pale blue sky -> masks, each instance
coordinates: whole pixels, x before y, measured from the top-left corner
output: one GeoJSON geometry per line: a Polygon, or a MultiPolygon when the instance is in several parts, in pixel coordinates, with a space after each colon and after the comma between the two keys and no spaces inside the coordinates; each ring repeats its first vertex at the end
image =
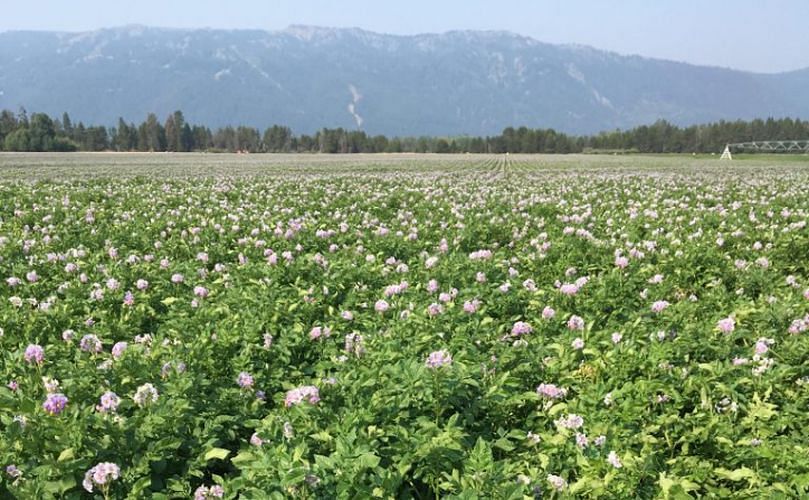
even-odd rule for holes
{"type": "Polygon", "coordinates": [[[809,0],[410,0],[404,1],[360,0],[143,0],[136,1],[84,0],[0,0],[0,30],[28,29],[78,31],[129,24],[175,27],[252,28],[275,30],[294,24],[362,28],[387,33],[406,34],[464,29],[491,29],[512,31],[550,43],[577,43],[618,52],[764,72],[774,72],[809,67],[809,0]]]}

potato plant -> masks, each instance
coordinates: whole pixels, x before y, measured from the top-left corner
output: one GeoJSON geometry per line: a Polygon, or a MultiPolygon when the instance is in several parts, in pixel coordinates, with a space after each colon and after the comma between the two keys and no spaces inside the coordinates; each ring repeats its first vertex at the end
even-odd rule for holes
{"type": "Polygon", "coordinates": [[[566,168],[518,157],[508,161],[411,160],[375,166],[372,160],[303,166],[205,169],[187,175],[93,175],[93,169],[36,181],[21,174],[0,183],[0,496],[11,498],[514,498],[795,498],[809,495],[809,272],[809,171],[797,164],[761,169],[675,168],[652,159],[607,160],[608,167],[566,168]]]}

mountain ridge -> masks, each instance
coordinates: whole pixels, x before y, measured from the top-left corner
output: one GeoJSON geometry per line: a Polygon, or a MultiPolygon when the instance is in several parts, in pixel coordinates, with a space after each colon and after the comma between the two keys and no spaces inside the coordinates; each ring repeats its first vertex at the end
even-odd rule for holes
{"type": "Polygon", "coordinates": [[[757,73],[611,52],[576,44],[551,44],[511,32],[463,30],[413,35],[386,35],[362,29],[296,25],[278,31],[168,28],[129,25],[84,32],[0,31],[0,108],[24,107],[53,114],[68,111],[75,120],[113,125],[120,116],[131,122],[153,111],[162,118],[175,109],[182,109],[190,120],[214,126],[241,124],[262,127],[275,123],[290,125],[296,132],[307,133],[322,127],[361,128],[370,133],[393,135],[490,135],[510,126],[554,128],[567,133],[590,133],[647,124],[662,118],[679,125],[712,121],[774,116],[809,117],[809,68],[779,73],[757,73]]]}

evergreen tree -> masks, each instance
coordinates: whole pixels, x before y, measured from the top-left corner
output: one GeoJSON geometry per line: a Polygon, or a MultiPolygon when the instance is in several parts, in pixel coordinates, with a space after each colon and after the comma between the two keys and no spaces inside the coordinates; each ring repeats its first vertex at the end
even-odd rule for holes
{"type": "Polygon", "coordinates": [[[166,136],[164,127],[159,122],[156,115],[153,113],[149,113],[147,117],[146,121],[143,125],[144,129],[144,134],[145,146],[143,150],[148,151],[166,151],[166,136]]]}
{"type": "Polygon", "coordinates": [[[180,133],[174,119],[174,115],[172,114],[167,117],[165,124],[166,146],[166,150],[169,151],[175,152],[180,150],[180,143],[179,145],[180,133]]]}
{"type": "Polygon", "coordinates": [[[111,133],[111,147],[117,151],[129,151],[133,149],[131,142],[130,144],[131,134],[128,124],[121,118],[119,118],[117,127],[111,133]]]}
{"type": "Polygon", "coordinates": [[[189,150],[206,151],[213,147],[213,138],[210,130],[206,127],[194,125],[191,132],[193,145],[189,150]]]}
{"type": "MultiPolygon", "coordinates": [[[[176,147],[175,151],[186,151],[190,150],[186,147],[186,144],[183,138],[183,131],[185,127],[186,123],[183,113],[179,109],[173,113],[173,116],[175,127],[174,135],[172,139],[176,147]]],[[[167,140],[169,135],[167,131],[167,140]]]]}
{"type": "Polygon", "coordinates": [[[74,125],[66,112],[59,120],[42,113],[34,113],[29,117],[24,107],[16,114],[7,110],[0,111],[0,149],[24,151],[70,151],[78,149],[90,151],[112,150],[123,151],[189,151],[316,152],[335,154],[392,152],[485,153],[489,154],[516,153],[571,153],[585,151],[617,151],[653,153],[719,152],[726,143],[773,140],[809,140],[809,121],[792,118],[724,121],[686,127],[678,127],[664,120],[630,129],[604,132],[591,136],[572,136],[549,129],[505,128],[501,134],[489,137],[401,137],[369,136],[361,130],[331,129],[323,128],[314,135],[295,136],[287,126],[273,125],[260,134],[256,128],[244,126],[218,128],[214,133],[205,126],[188,124],[181,111],[176,111],[167,117],[164,127],[151,112],[139,126],[119,119],[116,127],[109,130],[102,126],[74,125]]]}
{"type": "Polygon", "coordinates": [[[232,151],[238,151],[254,153],[260,151],[261,139],[258,130],[251,127],[239,126],[236,130],[236,144],[234,149],[229,149],[232,151]]]}
{"type": "Polygon", "coordinates": [[[17,117],[17,121],[20,127],[24,127],[27,128],[29,124],[28,121],[28,117],[26,109],[24,107],[20,107],[17,117]]]}
{"type": "Polygon", "coordinates": [[[64,112],[62,116],[62,128],[65,134],[68,138],[72,138],[73,130],[73,125],[68,113],[64,112]]]}
{"type": "Polygon", "coordinates": [[[166,148],[168,151],[183,152],[191,150],[192,142],[190,127],[187,126],[183,113],[178,110],[167,117],[165,124],[166,148]]]}
{"type": "Polygon", "coordinates": [[[17,129],[18,125],[17,119],[13,112],[7,110],[3,110],[0,114],[0,148],[4,148],[4,141],[6,137],[17,129]]]}
{"type": "MultiPolygon", "coordinates": [[[[187,152],[194,150],[194,136],[191,128],[188,123],[183,123],[183,125],[180,134],[179,147],[180,145],[180,151],[187,152]]],[[[174,121],[177,122],[176,116],[174,121]]]]}

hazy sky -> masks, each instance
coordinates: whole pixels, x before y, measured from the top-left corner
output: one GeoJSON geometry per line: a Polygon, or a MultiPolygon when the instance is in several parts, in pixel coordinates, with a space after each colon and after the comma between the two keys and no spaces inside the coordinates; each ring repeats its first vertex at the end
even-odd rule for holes
{"type": "Polygon", "coordinates": [[[764,72],[774,72],[809,67],[809,0],[413,0],[399,1],[369,0],[163,0],[114,1],[106,0],[0,0],[0,30],[26,29],[79,31],[129,24],[175,27],[192,27],[281,29],[291,24],[307,24],[341,27],[357,27],[380,32],[406,34],[464,29],[485,29],[508,30],[551,43],[577,43],[618,52],[764,72]]]}

